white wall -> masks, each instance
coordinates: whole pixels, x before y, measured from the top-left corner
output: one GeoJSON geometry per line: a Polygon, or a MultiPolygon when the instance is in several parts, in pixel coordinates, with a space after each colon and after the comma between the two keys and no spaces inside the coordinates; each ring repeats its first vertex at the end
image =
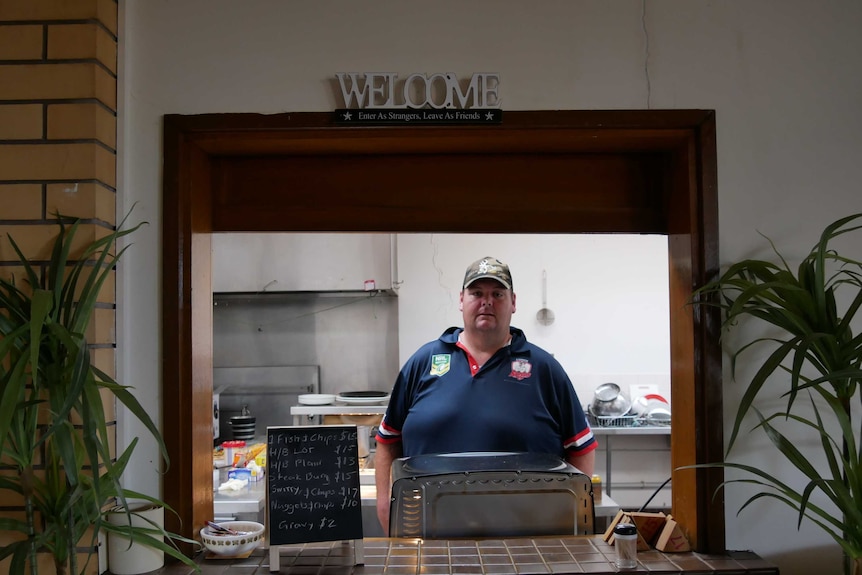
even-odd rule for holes
{"type": "MultiPolygon", "coordinates": [[[[144,405],[156,414],[159,404],[161,117],[166,113],[328,111],[340,105],[332,82],[336,71],[452,72],[465,77],[475,72],[498,72],[503,110],[713,108],[717,114],[720,255],[723,263],[765,251],[758,230],[771,236],[792,259],[805,253],[825,223],[862,208],[857,177],[862,150],[862,75],[856,73],[862,48],[862,4],[855,0],[810,1],[804,0],[723,1],[691,0],[573,0],[533,3],[505,0],[464,3],[447,0],[423,4],[385,0],[376,2],[259,0],[243,3],[227,0],[119,0],[124,28],[121,35],[121,164],[118,204],[123,211],[138,201],[133,219],[147,219],[152,225],[136,235],[121,272],[120,379],[135,387],[144,405]]],[[[743,486],[733,486],[727,493],[727,542],[730,549],[752,549],[779,565],[783,573],[838,572],[837,545],[806,523],[798,534],[794,514],[773,504],[757,504],[736,517],[736,508],[746,499],[743,486]]],[[[151,448],[140,450],[134,488],[158,490],[151,448]]],[[[735,457],[750,463],[784,469],[758,442],[743,443],[735,457]]],[[[729,426],[741,386],[725,382],[725,421],[729,426]]],[[[133,425],[124,425],[125,441],[138,434],[133,425]]]]}

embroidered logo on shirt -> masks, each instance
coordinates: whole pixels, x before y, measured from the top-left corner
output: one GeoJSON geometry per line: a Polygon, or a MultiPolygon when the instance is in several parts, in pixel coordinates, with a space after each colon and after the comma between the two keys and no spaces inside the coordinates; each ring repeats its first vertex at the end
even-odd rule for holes
{"type": "Polygon", "coordinates": [[[515,359],[511,364],[511,370],[509,377],[513,378],[519,381],[531,377],[531,373],[532,365],[527,359],[515,359]]]}
{"type": "Polygon", "coordinates": [[[440,354],[438,355],[433,355],[431,359],[431,364],[430,375],[435,376],[441,376],[445,374],[449,371],[451,362],[451,354],[440,354]]]}

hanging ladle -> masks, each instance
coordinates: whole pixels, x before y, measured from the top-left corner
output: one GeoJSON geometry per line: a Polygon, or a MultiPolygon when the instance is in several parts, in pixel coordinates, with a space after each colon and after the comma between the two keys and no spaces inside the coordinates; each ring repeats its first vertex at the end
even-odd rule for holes
{"type": "Polygon", "coordinates": [[[537,320],[542,325],[551,325],[554,321],[554,314],[547,306],[547,274],[545,270],[543,270],[542,300],[542,308],[537,313],[537,320]]]}

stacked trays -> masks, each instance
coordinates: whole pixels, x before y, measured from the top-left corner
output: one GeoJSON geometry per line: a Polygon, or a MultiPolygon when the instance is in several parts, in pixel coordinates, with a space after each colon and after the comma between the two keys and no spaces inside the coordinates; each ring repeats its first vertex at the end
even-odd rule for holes
{"type": "Polygon", "coordinates": [[[237,440],[253,440],[255,436],[256,417],[248,415],[242,415],[238,416],[234,416],[230,418],[230,423],[234,439],[237,440]]]}

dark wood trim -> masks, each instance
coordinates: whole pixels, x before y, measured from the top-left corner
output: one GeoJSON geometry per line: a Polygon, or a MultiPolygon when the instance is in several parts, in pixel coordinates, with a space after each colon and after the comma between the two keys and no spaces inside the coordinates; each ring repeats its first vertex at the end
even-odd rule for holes
{"type": "MultiPolygon", "coordinates": [[[[182,523],[172,526],[190,538],[211,514],[211,450],[212,339],[210,234],[223,231],[392,231],[568,233],[597,232],[643,232],[669,235],[673,417],[672,462],[675,467],[723,460],[721,364],[718,317],[713,312],[688,306],[691,291],[717,275],[718,263],[715,114],[707,110],[609,111],[506,112],[501,126],[341,127],[329,113],[170,115],[165,117],[164,137],[163,292],[163,398],[164,434],[173,462],[165,477],[165,500],[179,512],[182,523]],[[482,218],[473,217],[477,206],[487,207],[482,218]]],[[[687,470],[674,473],[673,510],[697,551],[724,551],[724,504],[712,494],[723,478],[720,470],[687,470]]]]}

